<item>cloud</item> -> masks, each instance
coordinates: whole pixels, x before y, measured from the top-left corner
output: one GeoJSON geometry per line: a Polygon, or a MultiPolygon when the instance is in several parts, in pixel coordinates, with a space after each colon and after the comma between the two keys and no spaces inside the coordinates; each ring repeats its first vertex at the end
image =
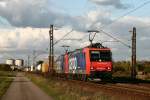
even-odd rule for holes
{"type": "Polygon", "coordinates": [[[60,25],[64,25],[65,22],[69,22],[72,23],[72,18],[69,16],[62,13],[61,14],[61,9],[58,13],[56,8],[55,10],[53,6],[53,2],[52,2],[48,0],[15,0],[3,0],[3,3],[5,3],[5,6],[1,6],[0,4],[0,16],[1,16],[9,21],[9,22],[12,26],[21,27],[49,27],[50,24],[60,25]]]}
{"type": "MultiPolygon", "coordinates": [[[[54,36],[55,41],[59,39],[63,36],[73,28],[74,32],[65,38],[80,38],[84,37],[83,41],[62,41],[55,46],[55,55],[59,55],[65,52],[64,51],[61,46],[65,44],[71,46],[70,49],[73,50],[83,47],[89,44],[88,39],[88,34],[86,31],[89,29],[95,29],[95,27],[107,26],[107,24],[111,23],[112,21],[111,17],[111,13],[107,11],[98,10],[98,9],[88,11],[85,15],[81,16],[71,16],[65,13],[60,10],[55,9],[54,5],[50,6],[49,7],[49,3],[55,3],[48,0],[21,0],[23,1],[17,0],[2,0],[5,2],[5,6],[0,6],[0,16],[1,16],[0,20],[4,23],[12,24],[13,28],[9,29],[4,28],[0,28],[0,46],[9,48],[4,48],[0,50],[1,54],[3,53],[7,53],[7,57],[17,57],[15,56],[21,57],[29,55],[27,54],[32,54],[33,50],[39,50],[41,51],[46,50],[49,45],[49,34],[48,36],[49,28],[49,24],[53,23],[57,26],[63,26],[64,28],[54,32],[54,36]]],[[[143,18],[132,16],[128,16],[121,19],[117,22],[112,25],[105,28],[105,27],[103,29],[108,32],[112,33],[112,35],[116,37],[130,45],[131,43],[131,37],[131,33],[129,33],[133,26],[137,27],[137,55],[139,59],[150,58],[149,52],[150,48],[148,42],[149,44],[149,39],[144,37],[150,37],[149,30],[150,24],[150,17],[141,17],[143,18]]],[[[120,43],[114,42],[105,42],[104,45],[112,48],[114,60],[123,60],[129,58],[131,55],[131,50],[120,43]]],[[[103,33],[98,33],[95,38],[95,41],[102,42],[102,41],[113,40],[107,36],[103,33]]],[[[119,0],[115,0],[115,2],[110,6],[119,7],[115,3],[119,2],[122,6],[122,4],[119,0]]],[[[109,0],[104,0],[107,1],[109,0]]]]}
{"type": "MultiPolygon", "coordinates": [[[[0,51],[8,51],[23,50],[23,51],[26,50],[46,50],[49,46],[49,28],[34,28],[28,27],[26,28],[22,28],[6,29],[0,29],[1,34],[0,39],[0,45],[1,49],[0,51]]],[[[67,27],[57,30],[54,30],[54,42],[58,40],[64,36],[65,34],[71,30],[71,28],[67,27]]],[[[67,35],[69,36],[65,38],[69,38],[68,39],[73,37],[76,38],[81,37],[85,34],[74,30],[75,31],[71,33],[73,34],[67,35]]],[[[58,43],[62,45],[63,45],[63,41],[62,43],[58,43]]],[[[66,42],[68,42],[67,40],[66,42]]]]}
{"type": "MultiPolygon", "coordinates": [[[[22,58],[27,59],[27,55],[28,55],[32,56],[33,50],[36,50],[36,55],[40,55],[38,54],[42,55],[38,57],[42,58],[45,57],[46,54],[48,57],[48,49],[46,48],[49,48],[49,28],[36,28],[26,27],[28,28],[23,28],[5,29],[0,29],[0,44],[1,48],[0,50],[0,54],[2,57],[0,58],[1,62],[2,62],[6,61],[3,59],[14,58],[19,58],[24,57],[22,58]]],[[[72,50],[78,48],[79,44],[80,43],[73,42],[74,45],[73,46],[71,41],[62,41],[56,45],[55,48],[55,54],[58,55],[63,54],[64,52],[63,48],[61,46],[65,44],[66,44],[70,45],[72,50]]],[[[72,29],[68,27],[66,27],[58,30],[54,30],[54,42],[62,37],[68,32],[72,29]]],[[[74,37],[75,38],[81,37],[85,34],[77,31],[74,31],[73,34],[67,35],[69,36],[65,38],[70,38],[74,37]]]]}
{"type": "Polygon", "coordinates": [[[6,7],[6,2],[2,1],[0,1],[0,6],[5,7],[6,7]]]}
{"type": "MultiPolygon", "coordinates": [[[[49,46],[49,36],[48,31],[49,33],[49,28],[34,28],[28,27],[26,28],[5,29],[0,29],[1,34],[0,39],[0,43],[1,47],[10,47],[8,48],[4,48],[0,50],[1,54],[6,53],[10,55],[11,56],[9,57],[18,55],[19,58],[22,55],[26,56],[24,55],[32,54],[33,50],[39,50],[39,53],[43,51],[47,52],[46,54],[48,55],[48,53],[47,49],[49,46]]],[[[118,38],[128,44],[131,45],[131,33],[129,33],[129,30],[132,30],[132,27],[135,26],[137,27],[137,54],[138,60],[141,59],[148,58],[150,57],[149,52],[150,48],[148,43],[150,39],[147,37],[150,37],[149,30],[150,32],[149,26],[150,28],[150,18],[148,17],[143,18],[130,16],[127,16],[115,23],[111,26],[104,29],[106,31],[112,34],[113,36],[118,38]]],[[[70,38],[76,38],[78,39],[84,37],[82,41],[62,41],[58,43],[55,47],[55,54],[58,55],[63,54],[64,52],[63,48],[60,46],[65,45],[69,45],[71,51],[85,46],[89,44],[88,39],[88,34],[84,34],[86,33],[80,31],[74,30],[71,34],[66,37],[67,39],[70,38]]],[[[103,45],[112,48],[113,54],[113,58],[116,60],[126,60],[126,59],[130,60],[131,53],[131,49],[125,46],[120,43],[114,42],[104,42],[103,45]]],[[[59,39],[65,35],[65,34],[71,30],[71,28],[69,27],[64,27],[64,28],[57,30],[54,31],[54,35],[55,41],[59,39]]],[[[99,42],[108,41],[112,41],[114,40],[103,33],[98,33],[95,38],[94,41],[99,42]]],[[[91,12],[87,18],[89,22],[93,22],[98,19],[98,15],[93,12],[91,12]]]]}
{"type": "Polygon", "coordinates": [[[48,6],[48,0],[21,0],[23,1],[17,0],[3,0],[4,3],[5,1],[5,8],[4,6],[0,6],[0,15],[5,18],[14,26],[21,27],[19,26],[23,27],[30,26],[39,27],[43,26],[44,27],[49,26],[49,23],[52,23],[54,15],[55,16],[57,15],[49,9],[48,6]],[[47,20],[50,19],[51,19],[51,21],[47,20]],[[53,17],[51,16],[49,15],[53,15],[53,17]]]}
{"type": "MultiPolygon", "coordinates": [[[[150,29],[147,27],[150,27],[150,17],[141,17],[143,18],[132,16],[127,16],[121,19],[117,22],[112,25],[114,26],[108,27],[104,30],[111,33],[112,33],[113,36],[118,38],[119,39],[123,41],[127,44],[131,45],[131,40],[132,34],[128,31],[132,30],[133,27],[136,27],[137,29],[137,54],[138,60],[139,60],[150,57],[149,53],[148,53],[150,49],[149,44],[148,44],[150,40],[148,39],[150,38],[144,38],[146,37],[150,37],[149,30],[150,32],[150,29]]],[[[125,59],[131,56],[131,49],[130,49],[126,47],[120,43],[112,43],[114,44],[118,44],[113,46],[109,45],[109,46],[113,48],[117,48],[118,50],[114,52],[113,52],[116,57],[114,58],[117,59],[125,59]],[[121,55],[119,56],[116,55],[121,55]]]]}
{"type": "Polygon", "coordinates": [[[88,0],[98,5],[105,6],[111,6],[118,9],[127,9],[127,5],[124,4],[120,1],[122,0],[88,0]]]}
{"type": "Polygon", "coordinates": [[[141,41],[150,40],[150,37],[146,37],[144,36],[140,38],[141,41]]]}
{"type": "Polygon", "coordinates": [[[0,16],[6,19],[12,26],[19,27],[24,27],[43,28],[48,28],[50,24],[54,24],[56,26],[68,26],[72,27],[76,30],[81,31],[85,31],[90,28],[95,26],[92,25],[101,25],[109,23],[111,21],[109,18],[109,12],[97,10],[95,11],[90,11],[84,15],[82,16],[70,16],[69,14],[65,13],[59,9],[55,9],[55,3],[50,0],[10,0],[3,0],[4,3],[5,1],[5,6],[1,6],[0,4],[0,16]]]}
{"type": "MultiPolygon", "coordinates": [[[[5,48],[5,53],[8,52],[13,54],[17,52],[18,55],[18,53],[27,54],[29,51],[31,54],[33,49],[40,50],[45,50],[48,46],[49,42],[49,38],[48,34],[49,28],[39,29],[41,28],[31,28],[27,27],[29,28],[18,28],[14,30],[1,30],[1,39],[0,44],[6,46],[13,46],[17,49],[15,50],[11,49],[6,50],[5,48]]],[[[131,41],[127,41],[130,40],[131,40],[131,33],[129,33],[129,30],[132,30],[132,27],[135,26],[137,27],[137,54],[138,60],[142,60],[146,58],[146,59],[150,57],[149,52],[150,47],[149,46],[149,38],[144,38],[146,37],[150,37],[149,30],[150,32],[150,29],[148,28],[150,25],[150,18],[142,18],[130,16],[127,16],[115,23],[111,27],[105,28],[105,31],[112,33],[112,35],[118,38],[128,44],[131,45],[131,41]],[[142,28],[145,27],[147,28],[142,28]]],[[[77,31],[75,31],[65,38],[81,38],[85,36],[85,38],[81,41],[62,41],[58,43],[55,47],[55,54],[58,55],[63,54],[64,52],[63,48],[60,46],[65,45],[69,45],[71,51],[85,46],[89,44],[88,39],[88,34],[86,34],[83,32],[77,31]]],[[[104,42],[103,45],[112,48],[113,54],[113,58],[116,60],[126,60],[126,59],[130,60],[131,53],[131,49],[125,46],[120,43],[114,42],[104,42]]],[[[61,29],[54,32],[54,35],[55,41],[59,39],[72,29],[68,27],[65,28],[61,29]]],[[[103,33],[98,33],[95,38],[94,41],[100,41],[98,42],[105,41],[111,40],[110,41],[114,40],[103,33]]],[[[94,20],[98,18],[95,17],[93,17],[88,19],[94,20]]],[[[2,49],[1,52],[3,52],[2,49]]]]}

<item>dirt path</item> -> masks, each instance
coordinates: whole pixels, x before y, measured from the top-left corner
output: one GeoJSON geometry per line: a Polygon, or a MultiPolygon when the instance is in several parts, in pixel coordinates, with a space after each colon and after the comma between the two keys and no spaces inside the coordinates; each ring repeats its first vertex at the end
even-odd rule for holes
{"type": "Polygon", "coordinates": [[[25,77],[23,73],[18,73],[14,80],[10,86],[6,93],[2,98],[2,100],[52,100],[51,97],[50,97],[39,88],[28,79],[25,77]]]}

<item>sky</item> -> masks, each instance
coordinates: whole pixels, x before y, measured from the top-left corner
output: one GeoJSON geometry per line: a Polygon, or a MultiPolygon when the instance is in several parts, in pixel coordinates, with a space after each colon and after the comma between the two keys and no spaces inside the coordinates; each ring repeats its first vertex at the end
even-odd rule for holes
{"type": "MultiPolygon", "coordinates": [[[[149,44],[150,38],[149,30],[150,24],[150,0],[0,0],[0,58],[0,62],[3,63],[7,59],[11,58],[20,59],[22,58],[26,60],[28,55],[32,58],[33,51],[36,51],[37,60],[39,59],[46,58],[48,54],[49,36],[49,28],[50,24],[54,24],[54,26],[58,29],[54,31],[54,41],[58,40],[62,37],[68,32],[72,30],[74,31],[64,38],[70,38],[83,39],[80,41],[60,41],[55,47],[55,55],[57,56],[63,54],[65,50],[61,46],[65,44],[70,46],[71,51],[76,49],[81,48],[89,44],[87,30],[102,30],[108,33],[124,42],[128,45],[131,45],[131,33],[129,32],[133,27],[137,27],[137,60],[150,60],[150,52],[149,54],[150,48],[149,44]]],[[[108,41],[114,41],[114,40],[102,32],[99,33],[97,33],[94,42],[103,42],[103,45],[111,48],[113,53],[113,58],[115,61],[122,60],[131,60],[131,49],[118,42],[105,42],[108,41]]]]}

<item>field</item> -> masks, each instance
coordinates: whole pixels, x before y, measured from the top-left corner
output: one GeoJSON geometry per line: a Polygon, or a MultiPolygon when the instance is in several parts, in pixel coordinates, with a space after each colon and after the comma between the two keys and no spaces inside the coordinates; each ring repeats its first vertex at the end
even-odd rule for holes
{"type": "Polygon", "coordinates": [[[123,78],[127,81],[122,80],[122,78],[120,79],[117,78],[113,80],[117,81],[113,83],[107,82],[101,82],[95,83],[87,81],[89,82],[87,82],[72,80],[67,80],[60,78],[53,77],[53,78],[49,76],[47,78],[41,75],[33,73],[27,73],[26,76],[34,83],[44,91],[48,94],[55,100],[148,100],[150,99],[146,99],[150,97],[150,93],[146,91],[150,91],[150,86],[148,81],[137,80],[133,82],[132,80],[123,78]],[[120,81],[119,83],[117,82],[120,81]],[[124,83],[121,83],[122,82],[124,83]],[[124,99],[125,98],[127,99],[124,99]]]}
{"type": "Polygon", "coordinates": [[[95,91],[91,90],[87,87],[85,85],[85,87],[81,84],[68,83],[67,81],[57,80],[50,78],[47,79],[41,76],[40,76],[33,74],[27,74],[28,78],[37,85],[43,90],[56,100],[110,100],[109,97],[110,96],[107,96],[101,92],[99,91],[95,91]]]}
{"type": "Polygon", "coordinates": [[[13,80],[13,78],[11,78],[15,76],[15,72],[5,71],[0,71],[0,99],[6,91],[13,80]]]}
{"type": "MultiPolygon", "coordinates": [[[[113,76],[116,77],[130,77],[131,75],[131,62],[127,61],[117,61],[119,62],[114,62],[113,65],[113,76]]],[[[145,80],[150,80],[150,62],[148,61],[137,61],[136,69],[137,73],[137,78],[145,80]]]]}

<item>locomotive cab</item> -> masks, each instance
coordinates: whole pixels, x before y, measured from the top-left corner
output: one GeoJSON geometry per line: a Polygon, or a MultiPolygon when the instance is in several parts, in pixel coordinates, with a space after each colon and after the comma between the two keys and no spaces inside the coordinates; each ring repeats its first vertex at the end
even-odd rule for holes
{"type": "Polygon", "coordinates": [[[92,47],[93,48],[89,48],[89,53],[90,69],[90,76],[93,78],[102,78],[100,79],[105,78],[111,78],[112,74],[112,53],[110,49],[110,48],[103,47],[99,48],[101,47],[96,48],[92,47]]]}
{"type": "Polygon", "coordinates": [[[90,66],[91,70],[96,71],[111,71],[112,67],[111,69],[112,65],[112,64],[111,60],[112,62],[111,58],[112,59],[110,50],[91,50],[90,52],[90,56],[91,68],[90,66]]]}

